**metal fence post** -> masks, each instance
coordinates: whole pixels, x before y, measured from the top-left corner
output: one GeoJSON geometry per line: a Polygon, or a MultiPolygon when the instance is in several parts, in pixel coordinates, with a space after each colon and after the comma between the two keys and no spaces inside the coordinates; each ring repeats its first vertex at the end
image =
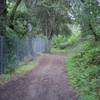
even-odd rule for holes
{"type": "Polygon", "coordinates": [[[4,39],[1,35],[0,37],[0,73],[1,75],[4,71],[4,39]]]}

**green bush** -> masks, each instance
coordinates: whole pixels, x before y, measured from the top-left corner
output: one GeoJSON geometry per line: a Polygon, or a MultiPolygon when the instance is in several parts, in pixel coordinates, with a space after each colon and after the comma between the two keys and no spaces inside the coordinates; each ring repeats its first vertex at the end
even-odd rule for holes
{"type": "Polygon", "coordinates": [[[74,56],[72,56],[69,60],[68,65],[67,63],[67,68],[70,82],[71,82],[73,86],[77,88],[79,90],[80,96],[79,100],[98,100],[99,96],[100,96],[99,91],[100,93],[100,88],[99,84],[100,78],[100,48],[99,43],[94,43],[96,42],[92,43],[94,42],[84,41],[86,42],[79,43],[81,44],[76,47],[78,49],[80,48],[79,52],[74,52],[74,56]]]}
{"type": "Polygon", "coordinates": [[[52,48],[60,49],[61,50],[65,49],[69,46],[71,46],[78,41],[81,35],[81,33],[79,29],[77,30],[75,29],[71,32],[73,33],[69,36],[61,35],[55,35],[52,40],[52,48]]]}
{"type": "Polygon", "coordinates": [[[78,41],[79,39],[77,38],[79,38],[81,34],[80,31],[76,31],[78,32],[73,32],[73,33],[70,37],[67,42],[67,45],[71,45],[78,41]]]}
{"type": "Polygon", "coordinates": [[[14,67],[11,66],[9,67],[7,67],[5,73],[7,74],[11,74],[15,72],[15,67],[13,66],[14,67]]]}
{"type": "Polygon", "coordinates": [[[63,45],[67,40],[66,36],[62,35],[58,35],[58,36],[55,35],[52,40],[52,47],[55,48],[60,49],[64,49],[63,46],[63,45]]]}

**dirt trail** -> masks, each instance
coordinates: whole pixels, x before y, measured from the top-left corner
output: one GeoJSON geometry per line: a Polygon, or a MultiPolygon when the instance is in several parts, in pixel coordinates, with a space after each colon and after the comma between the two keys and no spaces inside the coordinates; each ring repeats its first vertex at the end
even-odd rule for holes
{"type": "Polygon", "coordinates": [[[65,57],[64,55],[53,55],[45,54],[38,58],[37,61],[38,63],[37,68],[27,75],[24,76],[16,80],[13,80],[8,83],[2,87],[0,89],[0,100],[77,100],[77,97],[75,91],[69,86],[67,77],[64,65],[65,57]]]}

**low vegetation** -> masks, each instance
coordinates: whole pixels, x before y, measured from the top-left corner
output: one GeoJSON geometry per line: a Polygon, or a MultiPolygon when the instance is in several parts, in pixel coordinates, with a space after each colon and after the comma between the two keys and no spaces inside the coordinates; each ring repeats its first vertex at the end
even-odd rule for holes
{"type": "Polygon", "coordinates": [[[81,37],[82,33],[78,32],[79,33],[76,37],[75,34],[77,33],[73,33],[67,40],[66,38],[64,42],[62,38],[63,37],[57,36],[59,37],[54,39],[53,48],[55,51],[56,52],[65,50],[63,51],[65,51],[67,55],[67,59],[65,63],[66,65],[66,71],[67,71],[70,83],[74,89],[75,88],[78,92],[79,96],[79,99],[77,100],[99,100],[100,94],[100,85],[99,87],[100,81],[100,45],[99,47],[100,41],[95,41],[92,36],[86,36],[85,38],[81,37]],[[65,49],[60,48],[61,44],[64,44],[66,48],[63,48],[65,49]],[[59,43],[58,41],[59,39],[59,43]]]}
{"type": "Polygon", "coordinates": [[[99,95],[100,91],[100,85],[99,87],[100,78],[100,48],[98,43],[93,43],[92,41],[92,43],[88,41],[84,41],[86,42],[79,43],[81,44],[75,47],[78,52],[74,50],[72,55],[69,54],[69,56],[71,56],[67,62],[66,64],[66,68],[69,76],[69,79],[73,87],[74,87],[78,90],[79,94],[80,95],[79,100],[99,100],[100,94],[99,95]]]}
{"type": "Polygon", "coordinates": [[[0,77],[0,85],[2,85],[6,83],[7,82],[12,79],[12,77],[16,76],[20,76],[19,77],[28,73],[33,70],[36,66],[36,62],[34,61],[30,61],[32,62],[29,62],[26,64],[19,66],[15,68],[16,67],[12,68],[11,67],[7,69],[6,74],[1,74],[0,77]]]}

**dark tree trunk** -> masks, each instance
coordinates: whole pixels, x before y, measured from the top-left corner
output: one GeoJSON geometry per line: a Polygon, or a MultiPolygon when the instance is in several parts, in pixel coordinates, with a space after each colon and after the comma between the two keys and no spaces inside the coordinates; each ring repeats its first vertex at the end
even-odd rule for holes
{"type": "Polygon", "coordinates": [[[6,1],[5,0],[1,0],[0,3],[0,16],[3,15],[6,9],[6,1]]]}
{"type": "MultiPolygon", "coordinates": [[[[89,24],[89,28],[92,32],[93,35],[95,39],[95,41],[99,41],[97,40],[99,39],[94,29],[91,24],[90,22],[89,24]]],[[[80,1],[84,4],[86,2],[83,0],[80,1]]]]}
{"type": "Polygon", "coordinates": [[[6,31],[6,0],[0,0],[0,35],[4,36],[4,35],[6,31]]]}
{"type": "Polygon", "coordinates": [[[92,32],[93,36],[94,34],[95,41],[98,41],[98,37],[96,33],[91,24],[92,23],[89,23],[89,27],[92,32]]]}
{"type": "Polygon", "coordinates": [[[51,40],[53,36],[53,32],[52,30],[48,36],[48,40],[51,40]]]}

